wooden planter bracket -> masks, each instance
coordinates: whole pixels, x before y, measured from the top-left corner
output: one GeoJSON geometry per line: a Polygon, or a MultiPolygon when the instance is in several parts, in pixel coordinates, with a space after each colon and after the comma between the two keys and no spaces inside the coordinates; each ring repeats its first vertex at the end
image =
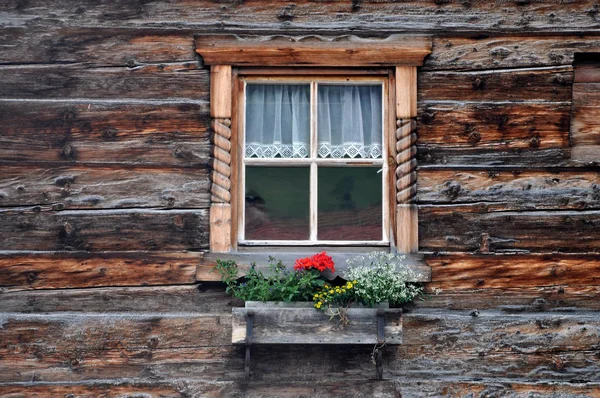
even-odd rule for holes
{"type": "Polygon", "coordinates": [[[251,353],[253,345],[285,344],[310,345],[314,344],[329,345],[376,345],[373,352],[376,369],[376,380],[383,380],[383,348],[389,344],[401,344],[402,336],[401,315],[402,309],[376,308],[351,308],[348,313],[349,323],[345,328],[343,334],[338,333],[339,327],[329,320],[329,316],[312,308],[312,303],[294,303],[289,307],[284,307],[285,304],[268,303],[264,308],[252,303],[253,308],[234,308],[232,322],[232,344],[245,344],[244,380],[250,380],[251,366],[251,353]],[[321,325],[314,334],[306,334],[302,327],[305,322],[321,325]],[[392,318],[392,323],[386,326],[386,314],[392,318]],[[386,330],[389,336],[386,340],[386,330]]]}

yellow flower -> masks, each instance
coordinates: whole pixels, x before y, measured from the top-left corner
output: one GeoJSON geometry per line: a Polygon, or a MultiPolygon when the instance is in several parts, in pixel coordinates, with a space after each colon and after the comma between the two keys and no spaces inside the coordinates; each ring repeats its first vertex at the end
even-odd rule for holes
{"type": "Polygon", "coordinates": [[[320,302],[315,305],[315,306],[317,309],[321,309],[320,308],[322,304],[320,302]]]}
{"type": "Polygon", "coordinates": [[[330,291],[327,293],[332,294],[334,293],[334,290],[328,290],[330,291]]]}
{"type": "Polygon", "coordinates": [[[353,288],[353,283],[349,282],[347,284],[347,288],[349,289],[353,288]]]}

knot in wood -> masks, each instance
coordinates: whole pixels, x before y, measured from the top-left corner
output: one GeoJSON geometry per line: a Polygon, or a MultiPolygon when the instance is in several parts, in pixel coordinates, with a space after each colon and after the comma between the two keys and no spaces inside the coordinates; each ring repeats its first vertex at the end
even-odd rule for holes
{"type": "Polygon", "coordinates": [[[65,224],[64,222],[63,228],[64,230],[67,235],[71,235],[75,232],[75,228],[68,222],[66,222],[65,224]]]}
{"type": "Polygon", "coordinates": [[[473,89],[478,90],[483,90],[485,87],[485,79],[482,78],[478,76],[479,77],[476,77],[472,84],[473,89]]]}
{"type": "Polygon", "coordinates": [[[530,138],[529,146],[532,148],[538,148],[540,145],[540,138],[537,136],[530,138]]]}
{"type": "Polygon", "coordinates": [[[475,144],[481,141],[481,134],[477,131],[471,131],[468,136],[467,139],[470,143],[475,144]]]}

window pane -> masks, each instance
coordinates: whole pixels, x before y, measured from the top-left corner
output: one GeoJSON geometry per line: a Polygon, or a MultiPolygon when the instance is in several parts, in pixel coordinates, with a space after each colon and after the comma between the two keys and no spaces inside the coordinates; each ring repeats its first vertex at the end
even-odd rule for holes
{"type": "Polygon", "coordinates": [[[380,158],[382,153],[382,85],[318,85],[318,151],[319,157],[343,158],[380,158]]]}
{"type": "Polygon", "coordinates": [[[318,171],[318,240],[347,240],[362,241],[369,240],[378,241],[382,240],[382,174],[374,167],[320,167],[318,171]]]}
{"type": "Polygon", "coordinates": [[[308,240],[310,235],[309,228],[309,177],[310,173],[308,167],[253,167],[247,166],[246,171],[245,218],[245,239],[250,240],[308,240]]]}
{"type": "Polygon", "coordinates": [[[277,157],[290,158],[304,158],[309,156],[310,114],[310,85],[256,84],[247,84],[246,89],[246,157],[261,158],[273,158],[277,157]]]}

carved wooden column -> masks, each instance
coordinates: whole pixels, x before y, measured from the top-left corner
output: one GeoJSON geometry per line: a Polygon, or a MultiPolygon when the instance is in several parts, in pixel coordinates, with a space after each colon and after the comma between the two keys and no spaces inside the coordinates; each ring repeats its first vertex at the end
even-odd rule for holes
{"type": "Polygon", "coordinates": [[[225,253],[231,250],[231,167],[231,137],[232,91],[232,69],[230,65],[212,65],[211,70],[210,103],[210,111],[212,120],[213,140],[213,165],[211,192],[210,222],[211,226],[210,235],[210,251],[216,253],[225,253]]]}
{"type": "Polygon", "coordinates": [[[398,251],[404,253],[418,252],[418,211],[417,206],[414,202],[416,195],[416,141],[417,137],[415,132],[417,111],[417,68],[412,66],[397,66],[396,71],[396,161],[397,165],[396,170],[396,246],[398,251]]]}

